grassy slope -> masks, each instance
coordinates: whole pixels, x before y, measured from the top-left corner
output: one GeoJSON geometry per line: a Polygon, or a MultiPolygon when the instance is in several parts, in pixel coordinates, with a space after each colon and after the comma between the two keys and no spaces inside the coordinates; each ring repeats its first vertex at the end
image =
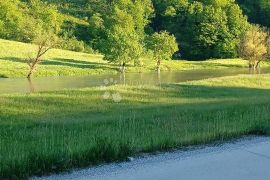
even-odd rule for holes
{"type": "Polygon", "coordinates": [[[140,87],[128,86],[111,86],[107,91],[120,93],[123,99],[120,103],[115,103],[111,99],[107,100],[102,98],[104,91],[97,88],[80,89],[29,94],[0,95],[0,177],[19,177],[48,172],[55,172],[78,166],[82,167],[99,163],[124,159],[128,156],[144,152],[150,152],[158,150],[167,150],[173,148],[180,148],[188,145],[206,143],[215,140],[220,140],[253,133],[270,134],[270,74],[266,75],[245,75],[220,78],[163,86],[144,86],[140,87]]]}
{"type": "MultiPolygon", "coordinates": [[[[102,60],[102,56],[98,55],[94,55],[61,50],[53,49],[55,50],[50,51],[45,58],[45,60],[38,68],[38,70],[35,74],[35,76],[56,76],[79,75],[85,75],[105,73],[116,73],[118,69],[116,65],[110,64],[102,60]]],[[[28,68],[25,62],[25,60],[31,53],[35,52],[36,47],[33,45],[10,41],[0,39],[0,76],[7,77],[25,77],[27,73],[28,68]]],[[[169,70],[180,70],[203,69],[232,68],[230,67],[242,67],[247,66],[245,61],[234,59],[236,60],[214,60],[202,62],[176,61],[165,61],[162,65],[162,70],[166,71],[169,70]]],[[[151,71],[155,70],[155,62],[148,59],[143,61],[144,66],[140,67],[129,67],[127,71],[130,72],[151,71]]],[[[269,66],[269,63],[265,63],[265,66],[269,66]]]]}

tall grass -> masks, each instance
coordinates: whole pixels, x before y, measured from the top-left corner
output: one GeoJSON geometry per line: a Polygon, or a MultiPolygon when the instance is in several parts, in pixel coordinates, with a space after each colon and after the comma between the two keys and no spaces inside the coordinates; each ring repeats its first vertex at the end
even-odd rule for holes
{"type": "Polygon", "coordinates": [[[135,155],[144,152],[150,152],[184,147],[190,145],[207,143],[216,140],[222,140],[248,134],[270,134],[270,84],[270,75],[246,75],[222,78],[222,83],[212,83],[220,81],[220,78],[172,85],[156,86],[111,86],[107,91],[120,93],[123,98],[121,102],[117,103],[110,99],[102,99],[104,91],[97,88],[67,90],[63,91],[26,94],[0,95],[0,179],[8,178],[21,179],[34,175],[41,175],[51,172],[59,172],[75,167],[81,167],[119,160],[124,160],[129,156],[135,155]],[[238,81],[239,87],[231,82],[238,81]]]}

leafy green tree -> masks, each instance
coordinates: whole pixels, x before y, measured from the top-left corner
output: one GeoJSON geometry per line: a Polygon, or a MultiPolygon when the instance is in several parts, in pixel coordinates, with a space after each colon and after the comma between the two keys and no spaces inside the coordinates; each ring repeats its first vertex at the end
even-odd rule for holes
{"type": "Polygon", "coordinates": [[[140,39],[139,34],[136,33],[135,24],[132,17],[129,13],[122,10],[117,7],[115,7],[114,12],[111,19],[111,24],[107,29],[107,35],[106,40],[102,41],[102,45],[104,46],[103,52],[105,56],[104,58],[109,61],[112,62],[120,63],[123,65],[129,62],[133,61],[137,61],[143,52],[143,47],[141,43],[140,44],[140,39]]]}
{"type": "Polygon", "coordinates": [[[242,8],[244,12],[248,17],[249,21],[252,23],[260,24],[264,26],[270,27],[270,21],[267,19],[270,19],[270,1],[268,0],[237,0],[237,1],[240,5],[242,8]]]}
{"type": "Polygon", "coordinates": [[[38,36],[39,32],[43,30],[48,31],[52,31],[57,34],[61,31],[62,21],[63,23],[61,16],[56,7],[45,2],[38,0],[29,0],[25,1],[13,0],[8,1],[4,0],[0,0],[0,37],[3,38],[21,41],[26,42],[31,42],[38,36]]]}
{"type": "Polygon", "coordinates": [[[174,36],[169,34],[168,32],[162,32],[158,33],[155,33],[147,38],[146,39],[147,48],[151,51],[152,51],[153,57],[157,64],[157,70],[160,71],[160,67],[162,59],[163,60],[169,60],[171,59],[173,54],[178,51],[178,45],[174,36]]]}
{"type": "Polygon", "coordinates": [[[102,23],[98,23],[98,28],[103,30],[102,37],[99,38],[98,44],[99,50],[104,54],[104,58],[109,61],[122,64],[123,66],[127,63],[132,62],[137,64],[144,51],[143,43],[145,35],[144,31],[145,27],[149,22],[149,18],[152,14],[152,10],[151,1],[147,0],[131,1],[133,0],[116,0],[111,3],[111,11],[110,15],[106,17],[100,18],[101,16],[95,17],[102,23]]]}
{"type": "Polygon", "coordinates": [[[241,10],[235,2],[231,0],[203,0],[199,1],[175,0],[165,1],[155,0],[154,6],[158,9],[156,13],[160,13],[155,17],[159,19],[152,22],[156,21],[159,23],[152,23],[153,30],[166,30],[175,35],[179,44],[181,44],[181,52],[184,58],[193,59],[222,58],[234,57],[237,56],[237,45],[239,44],[240,36],[247,25],[247,20],[243,15],[241,10]]]}
{"type": "Polygon", "coordinates": [[[10,39],[17,40],[24,40],[25,38],[24,28],[27,28],[23,25],[27,20],[22,9],[24,8],[24,5],[18,0],[12,0],[8,1],[4,0],[0,0],[0,38],[10,39]]]}
{"type": "Polygon", "coordinates": [[[28,7],[27,12],[29,17],[30,16],[33,20],[33,24],[32,30],[33,28],[36,34],[34,35],[38,35],[41,31],[49,31],[54,33],[55,34],[59,34],[61,30],[61,27],[63,23],[63,18],[61,14],[58,11],[57,7],[51,4],[49,4],[40,0],[28,0],[27,7],[28,7]]]}

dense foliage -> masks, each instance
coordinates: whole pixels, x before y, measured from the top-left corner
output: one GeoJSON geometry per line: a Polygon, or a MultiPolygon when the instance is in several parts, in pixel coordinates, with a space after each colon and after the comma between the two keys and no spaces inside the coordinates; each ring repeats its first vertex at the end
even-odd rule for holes
{"type": "MultiPolygon", "coordinates": [[[[124,63],[134,61],[134,63],[138,62],[143,53],[144,49],[143,45],[145,33],[144,31],[145,27],[149,22],[148,20],[152,13],[151,4],[151,0],[140,0],[136,1],[128,0],[115,0],[107,10],[106,13],[109,15],[101,20],[102,24],[100,29],[100,23],[92,28],[98,28],[99,32],[103,30],[103,36],[97,42],[100,51],[105,55],[105,59],[112,61],[124,63]]],[[[98,23],[98,20],[94,22],[98,23]]]]}
{"type": "Polygon", "coordinates": [[[154,3],[157,10],[157,14],[156,19],[153,24],[153,28],[158,30],[165,29],[176,35],[179,45],[181,43],[182,55],[187,58],[197,59],[216,58],[220,58],[235,57],[237,54],[236,47],[239,41],[240,34],[244,31],[247,24],[246,18],[242,14],[241,9],[233,1],[229,0],[217,1],[219,0],[190,1],[186,0],[176,1],[167,1],[155,0],[154,3]]]}
{"type": "Polygon", "coordinates": [[[160,68],[161,60],[167,60],[171,58],[171,54],[172,54],[178,50],[178,45],[177,45],[175,37],[170,35],[166,32],[162,32],[160,33],[155,33],[152,35],[146,38],[146,40],[147,48],[152,52],[154,59],[157,63],[157,67],[159,71],[160,68]]]}
{"type": "Polygon", "coordinates": [[[43,31],[48,31],[53,32],[57,35],[61,30],[62,23],[63,21],[61,15],[58,11],[56,6],[36,0],[30,0],[23,3],[18,0],[5,1],[7,0],[0,0],[0,37],[3,38],[22,41],[27,42],[31,42],[43,31]]]}
{"type": "Polygon", "coordinates": [[[175,53],[183,58],[192,59],[223,58],[230,58],[239,56],[237,49],[240,42],[240,37],[247,29],[248,25],[248,21],[266,26],[270,25],[267,20],[270,16],[270,0],[170,0],[166,1],[160,0],[113,0],[109,1],[105,0],[7,0],[0,0],[0,38],[15,40],[26,42],[32,42],[41,30],[52,31],[59,36],[59,47],[65,49],[77,51],[85,51],[93,49],[102,53],[107,60],[115,62],[138,62],[141,57],[147,54],[148,51],[145,37],[151,36],[155,33],[159,33],[164,30],[176,38],[180,51],[175,53]]]}
{"type": "Polygon", "coordinates": [[[248,16],[249,21],[253,23],[260,24],[264,26],[270,27],[270,20],[269,22],[270,16],[270,0],[237,0],[242,8],[245,14],[249,15],[248,16]]]}

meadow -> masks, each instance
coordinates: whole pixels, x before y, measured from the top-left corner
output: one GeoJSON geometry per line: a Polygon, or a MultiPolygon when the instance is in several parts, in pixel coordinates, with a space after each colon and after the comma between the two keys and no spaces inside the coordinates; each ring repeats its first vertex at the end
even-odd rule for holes
{"type": "Polygon", "coordinates": [[[77,89],[48,92],[21,94],[0,94],[0,179],[23,179],[35,175],[43,175],[47,173],[65,171],[75,167],[85,167],[114,161],[125,160],[129,157],[143,153],[179,149],[192,145],[209,143],[218,140],[225,140],[250,134],[270,135],[270,74],[264,75],[242,75],[209,79],[176,84],[156,86],[135,86],[119,85],[111,86],[106,89],[94,88],[77,89]],[[103,98],[104,92],[119,93],[123,99],[118,103],[112,100],[103,98]]]}
{"type": "MultiPolygon", "coordinates": [[[[117,64],[113,64],[103,60],[103,56],[96,54],[89,54],[57,49],[53,49],[46,54],[43,61],[37,68],[34,74],[34,77],[64,76],[80,76],[102,74],[110,74],[117,73],[119,68],[117,64]]],[[[0,77],[12,78],[17,77],[26,77],[28,71],[28,67],[26,60],[29,56],[32,57],[36,52],[37,48],[35,45],[12,41],[4,40],[0,40],[0,77]]],[[[223,60],[193,61],[163,61],[161,64],[161,71],[180,71],[202,69],[219,69],[248,67],[248,62],[240,59],[225,59],[223,60]]],[[[131,64],[128,65],[127,72],[152,72],[156,70],[156,62],[148,58],[143,58],[141,66],[134,66],[131,64]]],[[[262,66],[265,67],[270,67],[270,62],[264,62],[262,66]]]]}
{"type": "Polygon", "coordinates": [[[270,60],[270,44],[269,21],[263,22],[270,17],[270,7],[265,0],[258,0],[251,3],[228,0],[197,1],[193,0],[179,1],[123,0],[119,1],[91,0],[36,0],[32,1],[18,0],[7,1],[0,0],[0,179],[23,179],[71,170],[75,168],[91,167],[105,163],[129,160],[133,157],[156,152],[183,149],[193,145],[206,145],[210,143],[221,143],[230,139],[252,134],[263,135],[270,135],[270,60]],[[125,72],[121,72],[120,64],[126,67],[125,72]],[[169,60],[177,56],[179,60],[169,60]]]}

